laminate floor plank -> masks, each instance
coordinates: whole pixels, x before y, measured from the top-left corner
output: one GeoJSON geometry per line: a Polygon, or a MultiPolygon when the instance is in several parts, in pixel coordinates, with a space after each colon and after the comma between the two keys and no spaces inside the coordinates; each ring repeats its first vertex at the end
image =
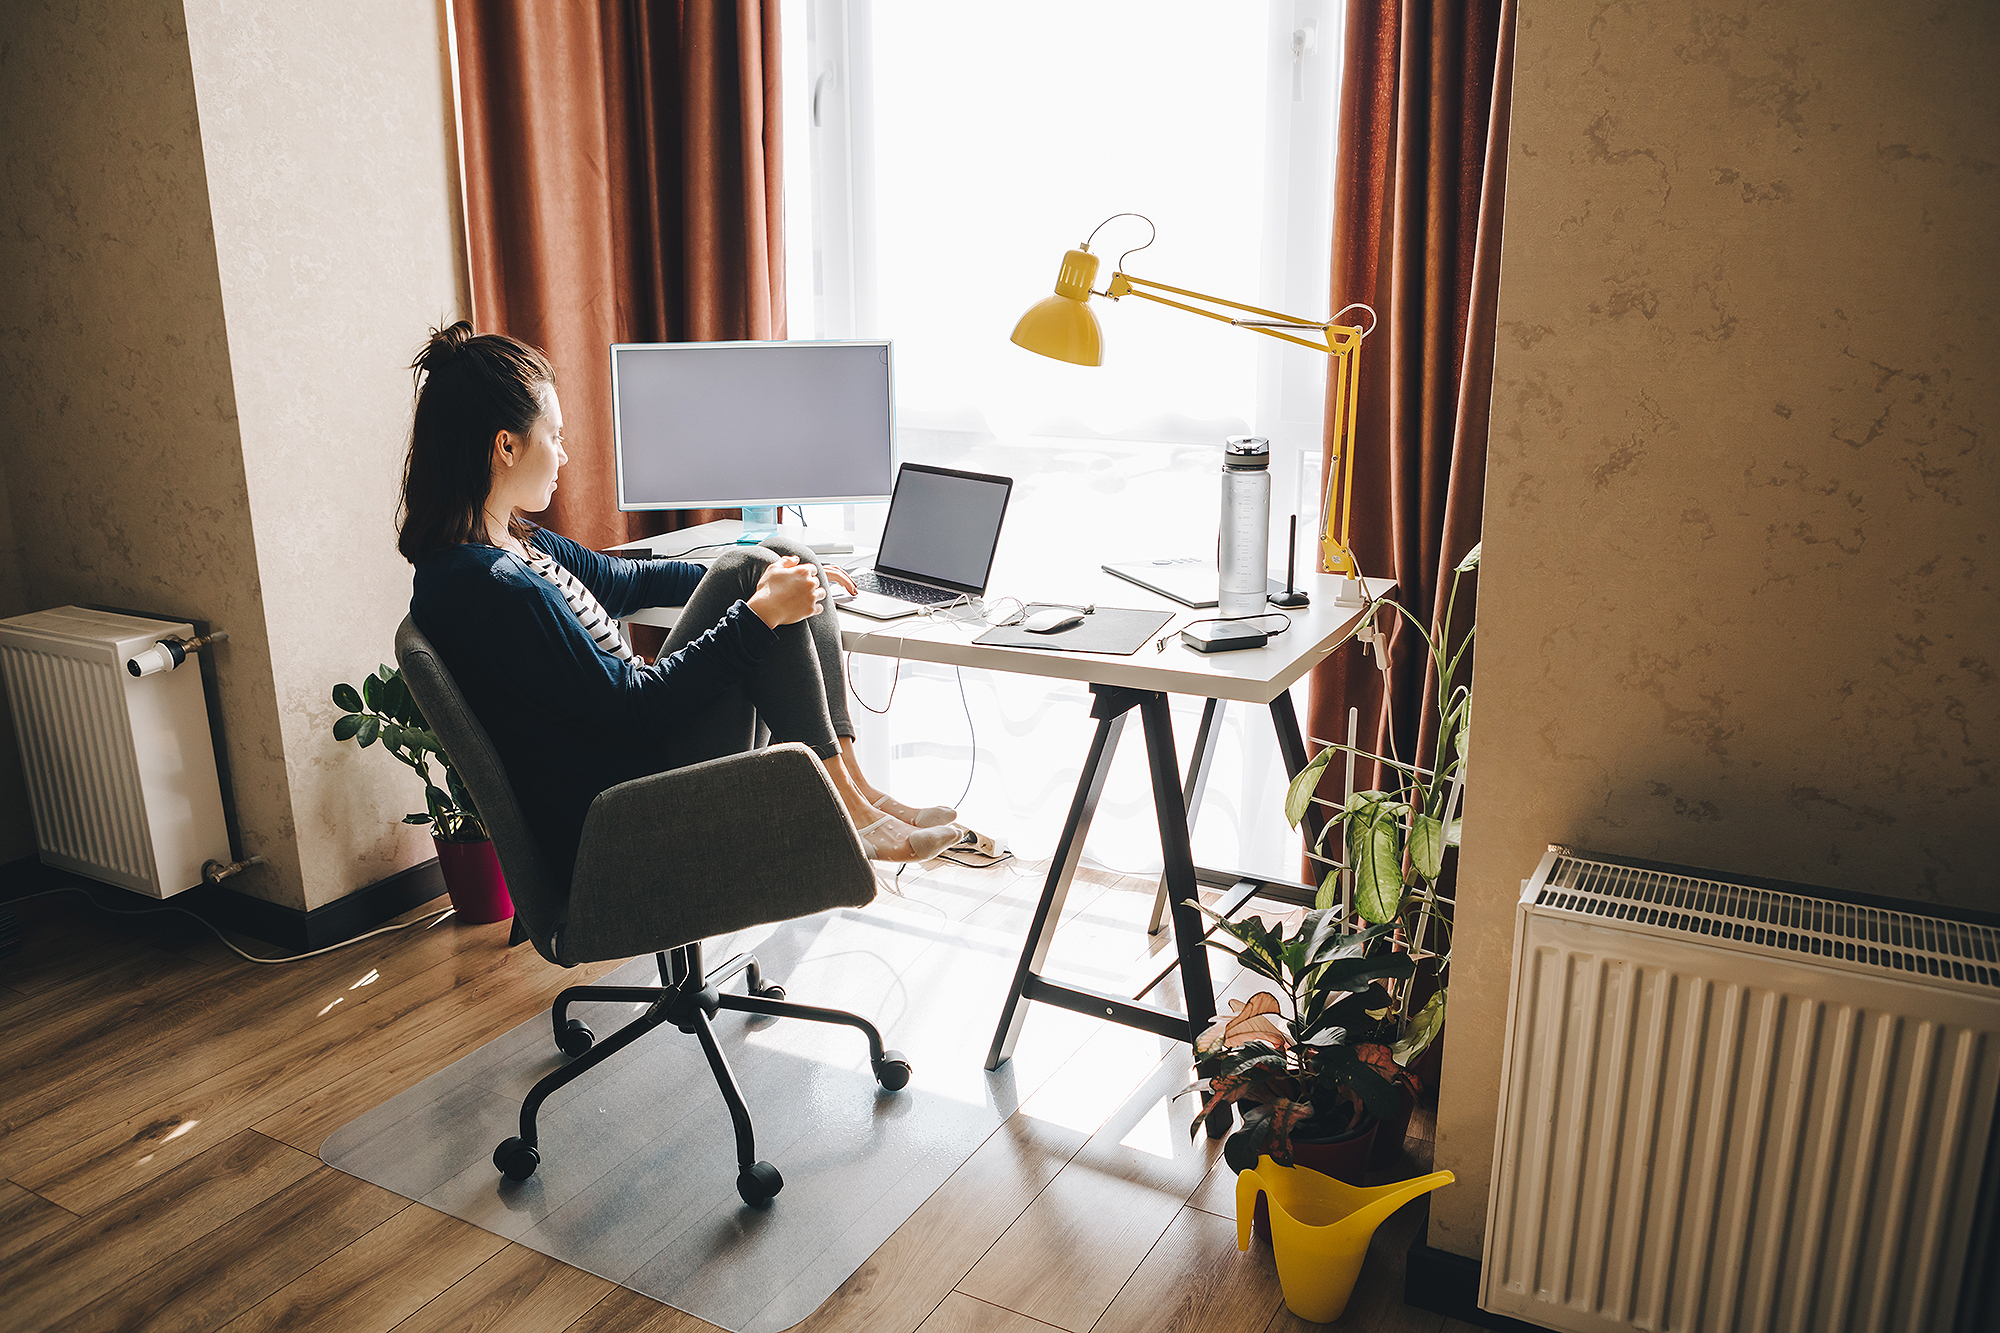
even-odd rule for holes
{"type": "Polygon", "coordinates": [[[1070,1165],[1057,1175],[956,1288],[965,1294],[1076,1333],[1088,1333],[1179,1211],[1179,1201],[1116,1176],[1070,1165]]]}
{"type": "Polygon", "coordinates": [[[0,1182],[0,1269],[9,1268],[19,1254],[54,1236],[79,1222],[78,1216],[11,1182],[0,1182]]]}
{"type": "Polygon", "coordinates": [[[796,1327],[795,1333],[909,1333],[919,1327],[1083,1146],[1085,1135],[1031,1119],[1018,1112],[1005,1123],[809,1317],[796,1327]]]}
{"type": "MultiPolygon", "coordinates": [[[[122,919],[49,899],[34,925],[47,950],[16,988],[14,970],[0,980],[0,1172],[29,1176],[0,1184],[0,1249],[6,1329],[321,1327],[402,1333],[715,1333],[708,1323],[319,1165],[315,1151],[330,1131],[540,1013],[563,986],[592,981],[619,961],[563,971],[504,943],[506,925],[402,931],[302,963],[262,967],[240,961],[193,922],[122,919]]],[[[1186,1133],[1194,1111],[1185,1054],[1144,1034],[1037,1004],[1013,1066],[1020,1108],[799,1329],[804,1333],[1119,1333],[1130,1328],[1308,1331],[1279,1304],[1267,1317],[1253,1307],[1270,1252],[1235,1252],[1233,1178],[1219,1164],[1219,1144],[1186,1133]]],[[[1172,935],[1145,936],[1155,879],[1087,865],[1078,875],[1053,948],[1050,971],[1118,992],[1171,957],[1172,935]]],[[[1046,861],[979,871],[940,863],[909,873],[882,907],[926,921],[967,923],[991,945],[1015,954],[1045,877],[1046,861]]],[[[1406,1209],[1382,1228],[1342,1327],[1350,1333],[1471,1333],[1467,1326],[1400,1305],[1402,1252],[1422,1217],[1406,1209]]],[[[983,1047],[1000,999],[930,976],[921,1000],[933,1022],[941,1006],[983,1047]]],[[[1420,1107],[1386,1180],[1427,1170],[1434,1120],[1420,1107]]],[[[1218,989],[1240,998],[1267,985],[1211,950],[1218,989]]],[[[1148,999],[1178,1005],[1177,974],[1148,999]]]]}
{"type": "Polygon", "coordinates": [[[1235,1224],[1197,1210],[1183,1207],[1090,1333],[1262,1333],[1283,1303],[1274,1260],[1268,1247],[1254,1246],[1247,1254],[1237,1251],[1235,1224]]]}
{"type": "MultiPolygon", "coordinates": [[[[404,942],[391,935],[357,945],[351,956],[325,955],[290,968],[261,968],[227,991],[204,990],[97,1041],[65,1051],[38,1072],[39,1084],[0,1100],[0,1175],[21,1180],[88,1136],[132,1120],[140,1131],[156,1123],[169,1126],[163,1133],[200,1117],[168,1117],[166,1102],[216,1076],[251,1077],[274,1066],[274,1054],[296,1037],[311,1045],[313,1030],[350,1030],[344,1009],[367,1005],[374,985],[386,991],[441,964],[475,972],[481,959],[450,936],[421,937],[404,942]]],[[[322,1064],[293,1071],[302,1079],[326,1081],[340,1072],[322,1064]]]]}
{"type": "Polygon", "coordinates": [[[561,970],[524,948],[467,985],[440,996],[399,1020],[394,1030],[371,1034],[371,1040],[344,1053],[342,1065],[348,1072],[277,1109],[256,1124],[259,1131],[316,1155],[330,1133],[546,1010],[563,987],[592,983],[622,964],[618,959],[561,970]]]}
{"type": "Polygon", "coordinates": [[[213,1232],[321,1167],[317,1160],[251,1131],[246,1131],[76,1224],[23,1251],[10,1267],[5,1308],[11,1330],[66,1328],[67,1317],[105,1292],[213,1232]]]}
{"type": "Polygon", "coordinates": [[[66,1333],[111,1333],[112,1329],[200,1333],[219,1327],[412,1204],[393,1193],[325,1167],[320,1168],[98,1299],[64,1321],[66,1333]]]}
{"type": "Polygon", "coordinates": [[[563,1329],[561,1333],[721,1333],[716,1326],[637,1292],[621,1287],[593,1306],[575,1321],[563,1329]]]}
{"type": "MultiPolygon", "coordinates": [[[[34,1165],[16,1170],[17,1180],[79,1213],[227,1137],[318,1090],[370,1050],[395,1045],[395,1036],[421,1022],[420,1012],[461,994],[470,1012],[485,1013],[485,998],[506,986],[514,974],[498,956],[494,940],[455,955],[383,992],[360,994],[353,1005],[321,1010],[314,1020],[260,1033],[266,1040],[211,1077],[53,1151],[42,1146],[52,1137],[77,1135],[70,1123],[89,1114],[89,1099],[15,1135],[8,1149],[22,1139],[41,1153],[34,1165]]],[[[488,1030],[489,1038],[507,1029],[488,1030]]]]}
{"type": "Polygon", "coordinates": [[[1002,1308],[983,1302],[959,1292],[952,1292],[920,1328],[917,1333],[1057,1333],[1055,1327],[1002,1308]]]}
{"type": "Polygon", "coordinates": [[[105,965],[33,994],[23,994],[0,1038],[0,1081],[36,1076],[34,1066],[69,1047],[95,1042],[129,1027],[131,1023],[204,987],[217,984],[216,972],[177,954],[144,948],[106,960],[105,965]]]}
{"type": "Polygon", "coordinates": [[[7,986],[31,996],[151,950],[150,944],[78,900],[72,906],[61,898],[26,901],[14,908],[21,933],[21,949],[7,964],[7,986]]]}
{"type": "Polygon", "coordinates": [[[227,1333],[263,1333],[267,1330],[311,1327],[337,1329],[345,1333],[386,1333],[491,1258],[508,1243],[504,1239],[420,1204],[409,1204],[380,1225],[341,1248],[223,1326],[227,1333]]]}
{"type": "Polygon", "coordinates": [[[568,1328],[594,1306],[622,1288],[608,1280],[570,1266],[518,1244],[510,1244],[395,1327],[395,1333],[539,1333],[568,1328]]]}

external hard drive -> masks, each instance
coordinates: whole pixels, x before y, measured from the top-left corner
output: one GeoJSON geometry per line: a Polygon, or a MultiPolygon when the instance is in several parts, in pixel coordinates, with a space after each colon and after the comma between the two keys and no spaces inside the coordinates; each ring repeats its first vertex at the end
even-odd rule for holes
{"type": "Polygon", "coordinates": [[[1181,640],[1184,646],[1203,653],[1215,653],[1262,647],[1268,642],[1269,636],[1267,632],[1246,624],[1223,621],[1208,623],[1198,623],[1181,631],[1181,640]]]}

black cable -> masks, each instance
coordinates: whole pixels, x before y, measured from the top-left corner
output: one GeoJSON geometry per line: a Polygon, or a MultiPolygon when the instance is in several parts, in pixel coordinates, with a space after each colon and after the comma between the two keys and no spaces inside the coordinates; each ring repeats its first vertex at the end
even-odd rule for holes
{"type": "Polygon", "coordinates": [[[406,922],[381,927],[333,945],[301,954],[274,958],[249,954],[227,938],[222,931],[206,919],[187,909],[175,906],[140,909],[121,909],[100,902],[83,886],[64,886],[27,894],[9,901],[6,905],[64,893],[79,893],[97,910],[117,915],[148,916],[173,913],[190,917],[211,931],[224,946],[251,963],[276,964],[295,962],[322,955],[383,934],[410,928],[421,924],[427,929],[455,911],[451,908],[406,922]]]}
{"type": "MultiPolygon", "coordinates": [[[[1274,636],[1288,631],[1292,623],[1291,617],[1280,610],[1243,616],[1215,617],[1191,621],[1179,627],[1178,632],[1193,628],[1193,626],[1214,623],[1232,623],[1241,621],[1266,619],[1275,616],[1284,620],[1285,624],[1275,631],[1267,631],[1267,635],[1274,636]]],[[[1156,641],[1156,652],[1163,652],[1173,633],[1169,633],[1156,641]]]]}

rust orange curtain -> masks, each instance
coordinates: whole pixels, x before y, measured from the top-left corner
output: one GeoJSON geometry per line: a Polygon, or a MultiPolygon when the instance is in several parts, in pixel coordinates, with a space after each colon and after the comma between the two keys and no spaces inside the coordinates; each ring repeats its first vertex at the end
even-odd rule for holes
{"type": "Polygon", "coordinates": [[[526,0],[453,0],[474,326],[512,335],[546,350],[557,370],[570,461],[543,522],[589,546],[601,547],[719,516],[721,512],[621,514],[617,509],[607,349],[612,342],[785,338],[778,0],[600,0],[595,4],[526,0]]]}
{"type": "MultiPolygon", "coordinates": [[[[1479,539],[1483,502],[1515,0],[1349,0],[1336,165],[1332,309],[1362,301],[1375,309],[1380,323],[1364,344],[1354,471],[1354,547],[1364,573],[1396,578],[1402,602],[1428,626],[1449,587],[1453,567],[1479,539]]],[[[1308,728],[1319,739],[1344,740],[1348,708],[1360,709],[1359,742],[1380,752],[1391,743],[1406,760],[1435,736],[1433,679],[1415,634],[1403,633],[1391,656],[1392,737],[1380,676],[1358,643],[1347,645],[1315,669],[1308,728]]],[[[1471,624],[1475,607],[1463,592],[1453,616],[1456,629],[1471,624]]],[[[1356,783],[1372,781],[1363,764],[1356,783]]]]}

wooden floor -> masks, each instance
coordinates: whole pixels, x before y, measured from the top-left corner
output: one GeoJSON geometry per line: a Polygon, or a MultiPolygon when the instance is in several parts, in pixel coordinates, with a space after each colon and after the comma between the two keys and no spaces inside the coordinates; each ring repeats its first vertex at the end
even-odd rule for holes
{"type": "MultiPolygon", "coordinates": [[[[70,895],[16,903],[25,943],[0,976],[0,1330],[336,1329],[692,1333],[712,1325],[321,1164],[316,1151],[330,1131],[546,1008],[557,990],[612,970],[612,962],[564,971],[506,943],[507,926],[441,925],[378,937],[318,958],[274,967],[245,964],[185,916],[113,917],[70,895]]],[[[1130,1040],[1142,1035],[1095,1024],[1006,1124],[800,1328],[881,1333],[1279,1332],[1312,1327],[1285,1311],[1268,1249],[1236,1250],[1231,1180],[1206,1141],[1162,1155],[1133,1144],[1135,1116],[1187,1082],[1186,1068],[1130,1040]]],[[[1465,1333],[1471,1326],[1401,1305],[1402,1256],[1422,1218],[1416,1203],[1382,1227],[1341,1328],[1381,1333],[1465,1333]]],[[[1071,937],[1098,951],[1128,947],[1139,970],[1152,881],[1086,872],[1065,915],[1071,937]]],[[[942,865],[904,876],[903,894],[948,912],[1028,910],[1040,885],[1036,865],[970,871],[942,865]]],[[[1402,1158],[1384,1169],[1387,1180],[1429,1169],[1429,1118],[1420,1107],[1402,1158]]],[[[987,1042],[1000,997],[968,998],[967,1041],[987,1042]]]]}

